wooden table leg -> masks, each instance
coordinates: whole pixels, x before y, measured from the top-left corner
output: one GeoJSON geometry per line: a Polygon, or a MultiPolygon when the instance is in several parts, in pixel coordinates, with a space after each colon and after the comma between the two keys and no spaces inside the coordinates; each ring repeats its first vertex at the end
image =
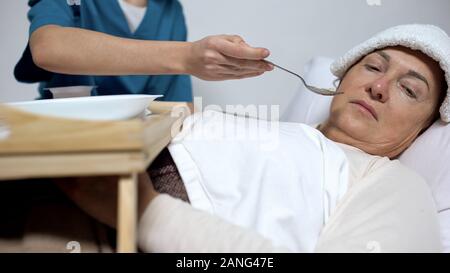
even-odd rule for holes
{"type": "Polygon", "coordinates": [[[137,232],[137,181],[138,177],[136,173],[134,173],[127,176],[123,176],[119,178],[118,187],[118,212],[117,235],[117,252],[122,253],[133,253],[137,251],[137,240],[136,236],[137,232]]]}

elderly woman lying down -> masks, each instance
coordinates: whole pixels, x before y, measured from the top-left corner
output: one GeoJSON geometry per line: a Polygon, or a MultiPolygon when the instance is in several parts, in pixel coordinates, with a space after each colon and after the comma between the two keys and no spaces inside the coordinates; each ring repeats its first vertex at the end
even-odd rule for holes
{"type": "MultiPolygon", "coordinates": [[[[450,38],[437,27],[425,25],[405,25],[386,30],[353,49],[333,64],[331,71],[341,79],[338,90],[344,93],[333,98],[329,119],[313,127],[302,124],[258,121],[212,111],[196,114],[186,119],[182,131],[154,162],[147,173],[140,176],[139,187],[139,245],[142,251],[157,252],[257,252],[290,251],[301,252],[328,251],[436,252],[440,251],[437,217],[431,194],[424,180],[395,159],[425,130],[440,116],[445,123],[450,121],[448,89],[450,60],[450,38]],[[252,122],[257,122],[258,128],[252,127],[252,122]]],[[[81,207],[104,223],[115,224],[113,184],[110,189],[92,189],[90,183],[76,183],[64,189],[81,207]],[[105,197],[97,202],[100,193],[105,197]]]]}

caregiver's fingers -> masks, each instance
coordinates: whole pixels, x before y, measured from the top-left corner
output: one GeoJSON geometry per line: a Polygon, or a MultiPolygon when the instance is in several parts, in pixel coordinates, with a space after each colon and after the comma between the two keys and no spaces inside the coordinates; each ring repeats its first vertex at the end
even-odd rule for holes
{"type": "Polygon", "coordinates": [[[257,71],[271,71],[275,68],[270,64],[265,61],[253,60],[249,60],[235,59],[237,58],[223,56],[223,59],[220,60],[220,64],[230,66],[236,67],[241,69],[245,69],[257,71]]]}
{"type": "Polygon", "coordinates": [[[260,76],[264,74],[264,72],[248,72],[250,73],[236,74],[222,74],[222,80],[233,80],[249,78],[256,77],[260,76]]]}
{"type": "Polygon", "coordinates": [[[215,72],[219,74],[224,74],[229,75],[238,76],[246,74],[261,73],[263,73],[268,72],[264,69],[260,69],[246,68],[232,65],[228,65],[224,64],[226,65],[217,65],[215,69],[215,72]]]}
{"type": "Polygon", "coordinates": [[[219,81],[235,79],[240,79],[259,76],[265,73],[267,71],[259,70],[244,69],[233,66],[226,65],[209,65],[206,73],[202,75],[201,79],[212,81],[219,81]]]}
{"type": "Polygon", "coordinates": [[[219,36],[234,43],[242,43],[246,44],[246,43],[242,37],[238,35],[223,35],[219,36]]]}
{"type": "Polygon", "coordinates": [[[232,38],[225,36],[224,38],[215,40],[214,45],[219,52],[227,56],[239,59],[252,60],[262,60],[266,58],[270,55],[270,51],[266,48],[252,47],[248,45],[242,40],[239,38],[232,38]]]}
{"type": "Polygon", "coordinates": [[[209,57],[210,55],[210,62],[226,66],[235,67],[239,69],[246,69],[256,71],[271,71],[274,69],[273,65],[263,60],[249,60],[239,59],[231,57],[226,56],[218,52],[210,52],[209,57]]]}

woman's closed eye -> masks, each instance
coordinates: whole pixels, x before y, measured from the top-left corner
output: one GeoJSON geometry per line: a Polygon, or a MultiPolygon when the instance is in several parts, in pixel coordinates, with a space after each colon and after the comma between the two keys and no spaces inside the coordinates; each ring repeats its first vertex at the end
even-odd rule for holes
{"type": "Polygon", "coordinates": [[[399,83],[399,86],[402,91],[409,97],[415,99],[419,98],[418,97],[417,92],[413,89],[415,88],[409,87],[409,86],[405,84],[399,83]]]}
{"type": "Polygon", "coordinates": [[[417,97],[416,93],[411,89],[407,87],[404,87],[405,91],[407,94],[409,96],[416,99],[417,97]]]}
{"type": "Polygon", "coordinates": [[[364,65],[367,70],[370,71],[376,72],[380,72],[382,71],[381,68],[378,67],[378,66],[370,64],[366,64],[364,65]]]}

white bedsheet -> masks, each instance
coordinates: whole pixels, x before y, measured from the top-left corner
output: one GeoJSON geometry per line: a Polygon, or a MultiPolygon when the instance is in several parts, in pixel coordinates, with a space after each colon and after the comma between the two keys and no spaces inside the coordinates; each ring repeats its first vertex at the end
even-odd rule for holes
{"type": "Polygon", "coordinates": [[[184,182],[193,207],[210,212],[235,224],[253,229],[273,241],[277,245],[286,247],[293,251],[302,252],[313,252],[322,228],[339,200],[346,191],[348,180],[348,163],[344,153],[337,145],[323,136],[318,130],[303,124],[269,122],[243,118],[212,111],[194,114],[184,122],[183,131],[169,144],[169,149],[184,182]]]}

